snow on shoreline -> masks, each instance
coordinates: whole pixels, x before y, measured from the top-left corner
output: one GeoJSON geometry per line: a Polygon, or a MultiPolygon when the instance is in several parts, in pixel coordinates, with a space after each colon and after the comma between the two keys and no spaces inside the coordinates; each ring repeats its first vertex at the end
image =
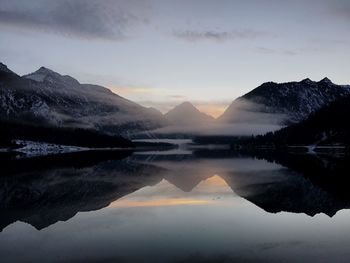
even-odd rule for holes
{"type": "Polygon", "coordinates": [[[31,141],[19,140],[15,140],[16,144],[24,146],[15,150],[26,155],[26,157],[31,157],[47,155],[59,154],[75,152],[84,151],[90,150],[90,148],[71,146],[61,145],[48,143],[31,141]]]}
{"type": "Polygon", "coordinates": [[[103,148],[98,148],[82,147],[76,146],[62,145],[50,143],[40,142],[25,140],[15,140],[16,144],[23,147],[12,149],[5,149],[5,151],[15,151],[23,154],[26,156],[21,156],[26,158],[29,157],[45,156],[50,155],[70,153],[88,151],[102,151],[129,150],[130,148],[109,147],[103,148]]]}

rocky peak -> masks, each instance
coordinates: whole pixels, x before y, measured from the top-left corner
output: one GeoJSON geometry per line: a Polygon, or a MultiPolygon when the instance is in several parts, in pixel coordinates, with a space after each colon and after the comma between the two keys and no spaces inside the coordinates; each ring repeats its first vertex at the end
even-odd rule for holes
{"type": "Polygon", "coordinates": [[[188,102],[183,102],[172,109],[167,113],[164,116],[169,120],[177,124],[182,123],[190,123],[195,122],[210,121],[214,120],[214,118],[198,110],[192,103],[188,102]]]}
{"type": "Polygon", "coordinates": [[[67,83],[65,84],[74,85],[79,84],[79,82],[75,79],[67,75],[61,75],[58,73],[48,68],[44,67],[41,67],[36,71],[27,75],[23,76],[24,78],[31,79],[35,81],[42,82],[46,81],[53,82],[57,81],[67,83]]]}
{"type": "Polygon", "coordinates": [[[42,74],[47,74],[45,75],[50,74],[59,74],[57,73],[52,70],[45,67],[41,67],[36,71],[33,73],[42,74]]]}
{"type": "Polygon", "coordinates": [[[191,103],[187,101],[185,102],[184,102],[175,107],[175,108],[179,109],[190,110],[194,110],[198,111],[198,109],[191,103]]]}
{"type": "Polygon", "coordinates": [[[320,83],[325,84],[329,84],[327,85],[332,84],[334,83],[328,78],[327,77],[323,78],[323,79],[318,82],[320,83]]]}

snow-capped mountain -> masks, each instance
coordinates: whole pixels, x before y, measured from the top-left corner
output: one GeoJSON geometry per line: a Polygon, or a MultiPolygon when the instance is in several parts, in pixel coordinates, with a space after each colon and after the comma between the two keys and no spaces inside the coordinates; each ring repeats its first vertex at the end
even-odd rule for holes
{"type": "Polygon", "coordinates": [[[165,118],[172,124],[180,125],[183,124],[187,124],[202,123],[211,122],[215,119],[214,118],[204,113],[199,111],[194,105],[189,102],[184,102],[179,105],[176,106],[164,115],[165,118]]]}
{"type": "Polygon", "coordinates": [[[265,83],[248,93],[234,101],[223,114],[219,119],[226,122],[272,122],[278,124],[286,124],[295,123],[307,118],[310,114],[333,101],[346,95],[350,94],[350,90],[349,86],[337,85],[327,78],[317,82],[309,79],[305,79],[299,82],[278,83],[270,82],[265,83]]]}
{"type": "Polygon", "coordinates": [[[121,134],[127,136],[134,132],[142,131],[162,127],[165,122],[164,118],[153,110],[144,107],[115,94],[108,89],[102,86],[87,84],[82,84],[72,77],[65,75],[61,75],[49,69],[42,67],[38,70],[30,74],[21,77],[12,72],[4,64],[0,64],[0,118],[6,120],[36,123],[61,127],[75,127],[90,128],[114,134],[121,134]]]}

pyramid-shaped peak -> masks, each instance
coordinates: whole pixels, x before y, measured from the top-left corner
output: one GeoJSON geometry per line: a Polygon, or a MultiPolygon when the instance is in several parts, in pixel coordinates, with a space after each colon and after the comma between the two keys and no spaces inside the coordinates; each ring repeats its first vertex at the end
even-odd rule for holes
{"type": "Polygon", "coordinates": [[[48,68],[42,66],[39,69],[34,72],[24,76],[25,78],[34,80],[40,82],[42,82],[48,79],[51,81],[57,81],[64,82],[67,84],[79,84],[79,82],[77,80],[70,76],[66,75],[62,75],[48,68]]]}
{"type": "Polygon", "coordinates": [[[212,121],[214,118],[198,110],[192,103],[188,102],[183,102],[172,109],[164,115],[167,119],[173,122],[178,124],[181,123],[190,123],[202,121],[212,121]]]}
{"type": "Polygon", "coordinates": [[[33,80],[38,82],[42,82],[46,79],[45,78],[49,76],[58,78],[62,76],[61,75],[57,73],[52,70],[45,67],[40,67],[39,69],[34,72],[23,76],[25,78],[33,80]]]}
{"type": "Polygon", "coordinates": [[[328,78],[326,77],[324,78],[320,81],[318,82],[328,84],[333,84],[333,82],[328,78]]]}
{"type": "Polygon", "coordinates": [[[52,70],[48,68],[41,66],[43,67],[41,67],[36,71],[33,73],[47,74],[54,73],[58,74],[59,73],[55,72],[52,70]]]}
{"type": "Polygon", "coordinates": [[[39,69],[34,72],[28,75],[33,75],[35,74],[45,76],[49,76],[59,78],[64,77],[64,76],[46,67],[42,67],[44,66],[40,67],[39,69]]]}
{"type": "Polygon", "coordinates": [[[182,115],[185,114],[200,114],[201,112],[190,102],[186,101],[176,106],[167,113],[165,114],[174,114],[174,113],[182,115]]]}
{"type": "Polygon", "coordinates": [[[190,108],[194,109],[193,108],[197,109],[191,102],[187,101],[186,101],[182,103],[175,107],[184,108],[190,108]]]}

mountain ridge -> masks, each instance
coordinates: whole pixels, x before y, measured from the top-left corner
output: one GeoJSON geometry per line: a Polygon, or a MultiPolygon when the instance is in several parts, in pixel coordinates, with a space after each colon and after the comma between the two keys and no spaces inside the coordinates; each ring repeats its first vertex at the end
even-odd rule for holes
{"type": "Polygon", "coordinates": [[[101,86],[89,84],[80,84],[79,81],[68,75],[62,75],[47,68],[43,67],[34,72],[21,77],[11,71],[5,66],[1,66],[0,75],[0,118],[7,120],[35,122],[58,127],[73,127],[94,129],[106,133],[128,136],[135,132],[153,129],[164,126],[165,122],[163,118],[147,108],[126,99],[101,86]]]}
{"type": "Polygon", "coordinates": [[[324,78],[317,82],[307,78],[297,82],[297,81],[281,83],[271,82],[266,82],[242,96],[233,101],[225,111],[218,119],[222,121],[231,122],[235,122],[234,116],[237,110],[245,113],[249,113],[250,117],[252,113],[259,113],[268,114],[270,118],[279,118],[278,122],[283,125],[296,123],[306,118],[315,111],[337,99],[350,94],[350,90],[347,86],[334,84],[330,79],[324,78]]]}
{"type": "Polygon", "coordinates": [[[314,148],[318,146],[344,146],[348,148],[350,145],[350,128],[344,117],[350,115],[350,95],[343,98],[341,98],[318,110],[313,113],[306,119],[299,123],[284,128],[273,133],[269,133],[262,136],[257,136],[253,142],[258,144],[271,143],[279,147],[289,145],[312,145],[314,148]]]}

